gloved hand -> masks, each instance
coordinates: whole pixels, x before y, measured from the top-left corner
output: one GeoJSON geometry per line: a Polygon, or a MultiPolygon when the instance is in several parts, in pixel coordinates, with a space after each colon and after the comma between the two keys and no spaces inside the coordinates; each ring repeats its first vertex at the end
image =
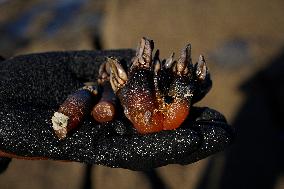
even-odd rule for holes
{"type": "Polygon", "coordinates": [[[102,124],[95,122],[90,116],[85,118],[81,124],[63,140],[58,140],[52,128],[51,117],[58,109],[67,96],[83,86],[83,82],[93,81],[97,79],[99,66],[110,56],[120,59],[122,63],[128,64],[135,53],[133,50],[116,50],[114,51],[80,51],[54,52],[15,56],[0,63],[0,156],[11,157],[19,157],[31,159],[46,159],[76,161],[91,164],[98,164],[113,167],[119,167],[134,170],[144,170],[170,164],[189,164],[222,150],[232,142],[233,130],[227,123],[223,115],[213,109],[192,107],[189,115],[181,127],[176,130],[166,131],[145,135],[139,134],[132,128],[131,124],[121,112],[114,121],[102,124]]]}

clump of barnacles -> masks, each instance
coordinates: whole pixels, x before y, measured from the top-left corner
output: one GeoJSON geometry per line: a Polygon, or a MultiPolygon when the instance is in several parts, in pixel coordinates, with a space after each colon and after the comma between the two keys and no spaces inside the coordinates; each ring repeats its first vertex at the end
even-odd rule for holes
{"type": "Polygon", "coordinates": [[[69,131],[77,127],[84,117],[91,114],[95,120],[101,123],[115,120],[117,106],[122,106],[124,111],[124,115],[128,118],[139,133],[143,134],[157,132],[164,130],[168,130],[177,129],[189,115],[192,104],[203,98],[210,89],[212,84],[208,70],[206,66],[204,57],[201,54],[196,64],[192,64],[191,53],[191,45],[189,44],[182,50],[179,58],[174,61],[174,53],[168,59],[160,60],[158,49],[153,56],[154,42],[146,38],[142,38],[137,49],[136,55],[133,59],[129,68],[126,71],[119,60],[113,57],[108,57],[105,63],[100,66],[98,79],[96,85],[86,86],[69,96],[52,118],[53,128],[59,139],[64,139],[69,131]],[[91,103],[99,96],[101,97],[97,104],[91,103]],[[96,86],[103,89],[100,92],[96,86]]]}

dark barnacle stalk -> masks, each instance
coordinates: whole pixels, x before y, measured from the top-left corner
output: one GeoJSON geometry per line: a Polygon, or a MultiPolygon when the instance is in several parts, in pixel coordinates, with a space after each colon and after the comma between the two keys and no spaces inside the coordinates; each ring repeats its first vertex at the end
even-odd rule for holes
{"type": "Polygon", "coordinates": [[[97,87],[95,86],[84,86],[84,87],[78,90],[74,93],[68,96],[67,98],[59,108],[60,109],[56,112],[55,112],[52,118],[53,130],[54,128],[55,133],[60,140],[65,138],[66,137],[68,132],[77,127],[84,117],[89,113],[91,108],[94,101],[94,97],[98,94],[97,87]]]}
{"type": "Polygon", "coordinates": [[[91,114],[95,120],[101,123],[111,121],[114,119],[116,112],[117,97],[115,95],[111,87],[109,80],[109,75],[110,73],[109,66],[108,62],[112,60],[109,57],[106,62],[101,65],[99,71],[98,83],[101,89],[101,98],[97,104],[93,107],[91,114]]]}
{"type": "Polygon", "coordinates": [[[103,84],[102,85],[102,92],[100,101],[93,107],[91,114],[95,120],[101,123],[111,121],[114,119],[116,112],[116,98],[114,94],[110,85],[111,84],[107,82],[103,84]]]}

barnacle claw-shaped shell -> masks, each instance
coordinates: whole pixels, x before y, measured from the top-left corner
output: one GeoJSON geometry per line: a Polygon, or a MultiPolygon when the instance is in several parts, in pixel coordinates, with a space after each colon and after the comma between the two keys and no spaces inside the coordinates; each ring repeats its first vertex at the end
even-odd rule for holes
{"type": "Polygon", "coordinates": [[[189,44],[181,51],[181,55],[175,66],[175,68],[173,70],[177,73],[175,74],[182,76],[180,75],[192,74],[188,72],[192,70],[192,66],[191,55],[191,45],[189,44]]]}
{"type": "Polygon", "coordinates": [[[199,59],[196,66],[196,75],[199,80],[205,80],[206,77],[208,73],[208,69],[206,65],[204,56],[202,54],[201,56],[200,54],[199,59]]]}
{"type": "Polygon", "coordinates": [[[151,68],[152,60],[152,54],[154,46],[154,42],[151,40],[144,37],[143,37],[140,42],[138,46],[136,56],[133,60],[132,62],[133,62],[131,67],[130,70],[132,70],[138,67],[141,68],[149,69],[151,68]]]}
{"type": "Polygon", "coordinates": [[[172,64],[173,66],[175,53],[173,52],[169,58],[165,60],[164,67],[167,68],[171,68],[172,64]]]}
{"type": "Polygon", "coordinates": [[[212,82],[211,80],[209,71],[206,65],[204,56],[200,55],[198,61],[195,65],[194,67],[195,77],[196,82],[195,85],[196,85],[194,95],[192,99],[192,103],[198,102],[200,100],[208,93],[212,86],[212,82]]]}
{"type": "Polygon", "coordinates": [[[117,59],[113,58],[108,58],[108,62],[110,70],[110,82],[113,89],[115,93],[121,88],[122,88],[127,81],[128,79],[127,75],[125,71],[117,59]]]}
{"type": "Polygon", "coordinates": [[[101,84],[105,82],[109,81],[110,77],[109,79],[110,75],[110,71],[109,64],[106,62],[105,62],[101,64],[99,68],[99,75],[97,80],[99,84],[101,84]]]}

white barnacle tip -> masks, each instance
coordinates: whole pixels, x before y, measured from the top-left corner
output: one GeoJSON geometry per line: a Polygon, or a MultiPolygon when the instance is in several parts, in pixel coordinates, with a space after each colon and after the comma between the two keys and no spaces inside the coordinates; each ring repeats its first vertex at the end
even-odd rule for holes
{"type": "Polygon", "coordinates": [[[52,118],[52,122],[53,126],[52,126],[55,131],[57,131],[63,128],[66,128],[68,123],[69,117],[65,115],[64,114],[59,112],[55,112],[52,118]]]}

